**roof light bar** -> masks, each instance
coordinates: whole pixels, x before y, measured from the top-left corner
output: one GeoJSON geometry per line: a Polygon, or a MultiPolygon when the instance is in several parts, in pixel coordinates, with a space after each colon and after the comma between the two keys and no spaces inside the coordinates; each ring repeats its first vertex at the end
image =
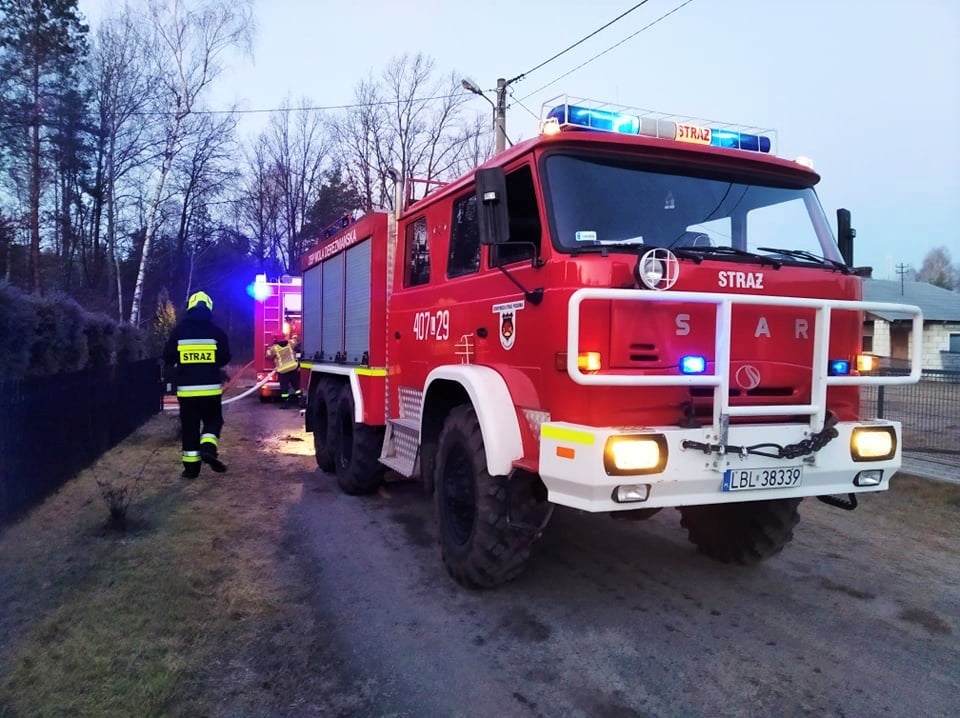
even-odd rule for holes
{"type": "Polygon", "coordinates": [[[548,111],[542,124],[548,134],[555,134],[557,129],[578,130],[593,130],[652,137],[729,149],[734,149],[765,153],[770,153],[773,148],[773,140],[758,128],[750,128],[746,131],[712,126],[712,122],[701,120],[668,119],[664,117],[645,116],[639,113],[648,111],[622,111],[589,107],[564,101],[548,111]]]}

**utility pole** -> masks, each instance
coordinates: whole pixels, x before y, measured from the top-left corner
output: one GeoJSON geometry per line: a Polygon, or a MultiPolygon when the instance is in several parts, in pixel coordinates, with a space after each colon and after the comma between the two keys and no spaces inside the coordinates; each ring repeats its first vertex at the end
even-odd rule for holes
{"type": "Polygon", "coordinates": [[[506,96],[507,88],[514,82],[523,78],[523,74],[511,79],[498,78],[496,92],[496,102],[489,99],[475,82],[467,78],[461,79],[461,84],[464,89],[485,99],[492,107],[494,111],[494,125],[496,138],[496,154],[504,151],[509,141],[506,132],[506,96]]]}
{"type": "Polygon", "coordinates": [[[898,263],[896,266],[896,272],[900,275],[901,283],[901,296],[905,295],[904,294],[904,279],[905,275],[909,270],[909,265],[902,263],[898,263]]]}
{"type": "Polygon", "coordinates": [[[508,84],[504,78],[498,78],[497,83],[496,97],[495,116],[496,146],[496,153],[500,153],[506,149],[506,133],[505,124],[506,120],[505,116],[506,110],[506,91],[508,84]]]}

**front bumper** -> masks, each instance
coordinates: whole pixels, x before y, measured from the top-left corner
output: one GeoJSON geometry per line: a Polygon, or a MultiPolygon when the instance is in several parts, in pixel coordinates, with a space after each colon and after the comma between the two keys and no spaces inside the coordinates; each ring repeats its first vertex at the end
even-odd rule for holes
{"type": "MultiPolygon", "coordinates": [[[[681,429],[674,427],[646,427],[642,429],[619,427],[592,427],[561,422],[544,423],[541,427],[539,468],[550,502],[592,512],[603,512],[635,509],[727,503],[887,490],[890,478],[901,466],[901,426],[899,422],[879,421],[843,422],[835,425],[839,435],[816,453],[802,458],[784,459],[734,454],[720,455],[683,447],[682,442],[691,441],[709,444],[716,441],[709,428],[681,429]],[[604,450],[608,437],[641,434],[662,434],[666,442],[668,457],[662,472],[642,475],[609,475],[604,465],[604,450]],[[800,485],[791,487],[723,491],[724,472],[729,469],[778,468],[798,466],[804,470],[800,485]],[[851,455],[851,434],[856,427],[892,427],[896,437],[896,448],[893,458],[879,461],[854,461],[851,455]],[[618,486],[649,484],[648,499],[639,502],[619,503],[612,498],[618,486]],[[854,480],[858,472],[878,469],[883,473],[880,482],[873,486],[855,486],[854,480]]],[[[740,424],[729,427],[728,445],[751,445],[771,443],[783,446],[800,442],[807,437],[809,425],[805,424],[740,424]]]]}

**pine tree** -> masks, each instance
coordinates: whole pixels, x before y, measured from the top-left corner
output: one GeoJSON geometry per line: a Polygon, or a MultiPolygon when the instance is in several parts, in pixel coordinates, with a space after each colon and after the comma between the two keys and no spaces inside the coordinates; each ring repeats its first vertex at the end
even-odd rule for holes
{"type": "Polygon", "coordinates": [[[45,161],[51,153],[47,143],[57,123],[56,115],[62,104],[62,94],[70,87],[87,52],[86,34],[87,29],[77,8],[77,0],[0,0],[0,104],[0,130],[12,160],[11,165],[28,188],[26,225],[30,234],[30,285],[37,294],[42,290],[40,266],[41,231],[40,220],[45,161]]]}

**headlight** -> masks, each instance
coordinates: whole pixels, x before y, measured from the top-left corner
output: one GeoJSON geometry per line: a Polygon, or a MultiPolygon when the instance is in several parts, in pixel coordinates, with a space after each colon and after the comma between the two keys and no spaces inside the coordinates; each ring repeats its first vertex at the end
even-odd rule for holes
{"type": "Polygon", "coordinates": [[[887,460],[895,456],[897,445],[897,437],[894,427],[890,426],[882,427],[859,427],[854,429],[851,436],[850,449],[853,461],[878,461],[887,460]]]}
{"type": "Polygon", "coordinates": [[[664,470],[667,460],[668,450],[664,435],[635,435],[610,437],[606,443],[604,453],[604,464],[607,475],[633,475],[659,473],[664,470]]]}

